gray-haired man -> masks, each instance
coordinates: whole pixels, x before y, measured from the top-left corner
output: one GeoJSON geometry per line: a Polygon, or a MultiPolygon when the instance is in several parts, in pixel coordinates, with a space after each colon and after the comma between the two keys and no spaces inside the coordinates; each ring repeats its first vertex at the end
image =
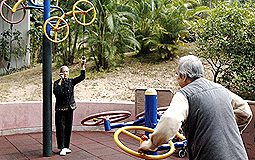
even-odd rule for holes
{"type": "Polygon", "coordinates": [[[181,125],[183,129],[188,142],[188,151],[189,159],[204,160],[247,160],[248,158],[240,135],[250,122],[252,118],[252,113],[250,107],[242,98],[231,92],[219,84],[215,83],[203,78],[203,67],[202,63],[198,57],[191,55],[180,58],[178,69],[178,82],[181,88],[174,96],[169,107],[160,120],[153,134],[150,135],[150,139],[144,142],[140,145],[139,152],[146,151],[153,151],[157,149],[157,147],[165,143],[174,137],[181,125]]]}

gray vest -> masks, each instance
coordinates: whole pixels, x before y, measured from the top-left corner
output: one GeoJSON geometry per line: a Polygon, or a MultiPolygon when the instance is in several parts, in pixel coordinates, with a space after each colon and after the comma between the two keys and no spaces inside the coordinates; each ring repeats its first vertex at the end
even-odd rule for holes
{"type": "Polygon", "coordinates": [[[246,160],[248,159],[239,131],[238,127],[236,123],[232,105],[230,101],[228,91],[224,87],[220,85],[203,78],[199,78],[183,88],[179,90],[188,100],[189,104],[189,111],[187,121],[183,125],[184,132],[188,142],[188,149],[189,159],[193,160],[246,160]]]}

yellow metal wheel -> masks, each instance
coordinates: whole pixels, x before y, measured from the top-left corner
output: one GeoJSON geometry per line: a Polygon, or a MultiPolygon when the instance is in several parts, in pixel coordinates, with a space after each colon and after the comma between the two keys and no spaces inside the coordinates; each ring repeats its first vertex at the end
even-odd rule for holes
{"type": "Polygon", "coordinates": [[[46,37],[51,41],[55,43],[59,43],[63,41],[68,37],[69,33],[69,26],[68,24],[63,18],[59,17],[52,17],[48,19],[47,19],[44,24],[43,30],[46,37]],[[49,36],[46,32],[46,26],[49,25],[50,25],[50,34],[49,36]]]}
{"type": "Polygon", "coordinates": [[[150,128],[141,126],[125,126],[127,127],[123,127],[117,130],[114,135],[114,140],[115,142],[118,146],[120,148],[126,152],[137,157],[144,159],[163,159],[168,157],[172,154],[174,153],[175,149],[174,145],[172,141],[169,141],[170,147],[171,147],[169,151],[167,153],[160,155],[149,155],[142,153],[137,152],[130,149],[125,146],[120,142],[119,138],[119,134],[122,133],[123,133],[137,140],[141,143],[144,141],[141,138],[134,134],[128,131],[129,130],[141,130],[149,132],[153,132],[154,130],[150,128]]]}
{"type": "Polygon", "coordinates": [[[92,3],[86,0],[80,0],[78,1],[74,4],[72,12],[73,14],[73,16],[76,22],[80,24],[80,25],[87,26],[91,24],[95,21],[96,17],[96,12],[95,8],[92,3]],[[86,17],[87,19],[86,15],[90,12],[93,12],[93,17],[90,17],[89,21],[88,19],[86,23],[86,17]]]}

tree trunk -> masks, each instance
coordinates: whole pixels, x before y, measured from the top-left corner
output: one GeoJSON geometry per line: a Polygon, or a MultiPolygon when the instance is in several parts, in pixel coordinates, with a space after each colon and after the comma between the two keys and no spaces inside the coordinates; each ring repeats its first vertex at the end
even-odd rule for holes
{"type": "Polygon", "coordinates": [[[74,56],[76,52],[77,44],[79,34],[78,30],[75,34],[75,37],[73,46],[72,53],[70,58],[71,62],[69,63],[73,63],[74,57],[76,56],[74,56]]]}
{"type": "Polygon", "coordinates": [[[4,56],[5,54],[3,52],[2,61],[1,59],[1,64],[6,71],[8,75],[9,73],[9,72],[6,67],[4,63],[4,56]]]}

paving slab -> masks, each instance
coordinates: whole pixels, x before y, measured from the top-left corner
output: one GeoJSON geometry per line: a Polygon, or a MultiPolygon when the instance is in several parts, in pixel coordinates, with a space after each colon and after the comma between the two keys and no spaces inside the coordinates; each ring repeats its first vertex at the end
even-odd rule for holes
{"type": "MultiPolygon", "coordinates": [[[[32,159],[41,160],[39,159],[46,160],[48,159],[53,160],[115,160],[139,160],[140,158],[135,157],[125,152],[117,146],[113,139],[114,132],[92,131],[73,131],[72,134],[70,148],[73,152],[64,156],[59,156],[59,151],[57,148],[56,139],[56,135],[54,131],[52,134],[52,142],[53,152],[51,157],[43,157],[43,133],[32,133],[12,135],[0,136],[0,160],[28,160],[32,159]]],[[[138,141],[132,138],[125,136],[120,135],[120,139],[122,143],[131,149],[136,150],[138,149],[139,143],[138,141]]],[[[177,152],[165,159],[170,160],[187,160],[187,157],[181,158],[178,157],[177,152]]]]}

